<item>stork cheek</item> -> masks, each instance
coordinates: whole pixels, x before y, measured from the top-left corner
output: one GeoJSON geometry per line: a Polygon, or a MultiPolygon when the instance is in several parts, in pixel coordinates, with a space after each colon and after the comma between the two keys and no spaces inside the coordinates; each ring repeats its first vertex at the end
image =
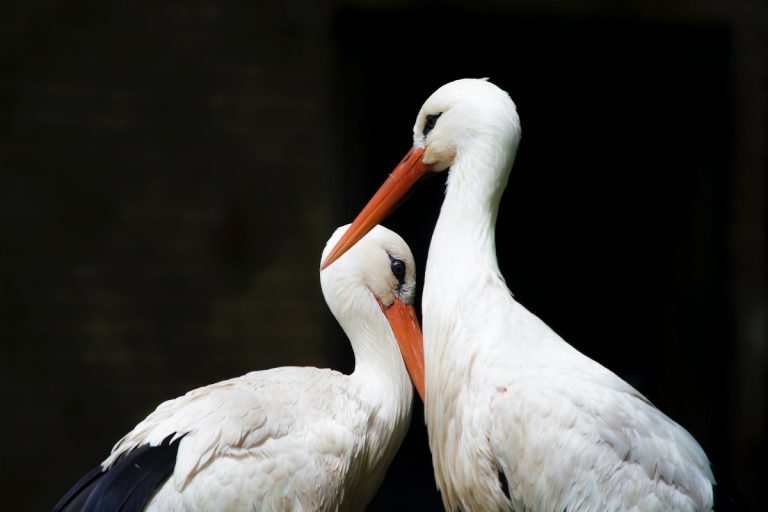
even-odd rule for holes
{"type": "Polygon", "coordinates": [[[426,164],[434,167],[436,171],[443,170],[451,165],[455,158],[456,154],[456,147],[452,144],[446,144],[432,143],[426,147],[422,160],[426,164]]]}

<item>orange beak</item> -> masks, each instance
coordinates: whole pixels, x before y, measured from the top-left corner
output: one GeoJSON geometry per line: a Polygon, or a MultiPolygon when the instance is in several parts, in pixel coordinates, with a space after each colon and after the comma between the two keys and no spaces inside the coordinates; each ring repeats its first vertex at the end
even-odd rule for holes
{"type": "Polygon", "coordinates": [[[396,208],[407,193],[425,174],[431,170],[431,166],[426,164],[421,160],[425,148],[412,148],[395,169],[367,204],[327,256],[321,265],[320,270],[326,268],[353,246],[362,238],[376,225],[382,221],[396,208]]]}
{"type": "Polygon", "coordinates": [[[407,306],[397,297],[392,304],[388,306],[379,301],[379,305],[387,318],[399,345],[400,351],[413,384],[422,400],[424,402],[424,363],[422,334],[414,308],[411,304],[407,306]]]}

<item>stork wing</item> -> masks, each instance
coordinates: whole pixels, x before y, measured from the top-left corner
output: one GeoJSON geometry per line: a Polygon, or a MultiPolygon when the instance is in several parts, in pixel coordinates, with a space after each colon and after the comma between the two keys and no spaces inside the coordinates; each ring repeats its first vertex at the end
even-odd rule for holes
{"type": "MultiPolygon", "coordinates": [[[[191,484],[221,486],[215,469],[216,463],[248,459],[247,471],[232,472],[232,465],[225,469],[230,489],[239,485],[249,489],[248,495],[267,508],[294,508],[297,499],[300,505],[311,509],[329,496],[342,496],[351,465],[364,442],[368,414],[357,400],[351,399],[343,374],[314,368],[283,367],[249,374],[194,390],[181,397],[165,402],[118,442],[102,465],[104,472],[92,470],[63,498],[55,511],[80,510],[76,506],[108,484],[122,490],[119,494],[127,501],[116,503],[124,507],[135,503],[138,510],[160,485],[178,494],[191,484]],[[142,469],[151,466],[149,471],[133,471],[137,463],[142,469]],[[144,492],[142,501],[128,497],[144,492]]],[[[111,505],[108,510],[123,510],[111,505]]]]}
{"type": "Polygon", "coordinates": [[[711,508],[713,476],[703,450],[688,432],[656,408],[641,395],[614,374],[595,363],[588,377],[561,368],[547,374],[510,380],[504,393],[496,397],[492,406],[491,448],[508,481],[517,487],[509,489],[512,501],[522,509],[536,508],[537,503],[560,504],[554,509],[597,510],[639,509],[700,510],[711,508]]]}
{"type": "Polygon", "coordinates": [[[159,445],[155,447],[145,444],[131,451],[106,470],[99,466],[84,475],[54,507],[53,512],[89,512],[107,510],[119,512],[140,511],[161,483],[170,476],[174,468],[179,439],[171,442],[170,436],[159,445]]]}

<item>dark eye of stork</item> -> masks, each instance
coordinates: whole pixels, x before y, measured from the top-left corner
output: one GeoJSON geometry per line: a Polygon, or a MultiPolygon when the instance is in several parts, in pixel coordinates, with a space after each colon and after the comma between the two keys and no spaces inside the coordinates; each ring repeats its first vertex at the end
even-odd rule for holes
{"type": "Polygon", "coordinates": [[[391,270],[393,274],[401,285],[404,284],[404,281],[406,269],[405,263],[401,260],[389,255],[390,260],[391,264],[391,270]]]}
{"type": "Polygon", "coordinates": [[[427,115],[425,125],[423,131],[423,136],[426,137],[432,130],[435,126],[438,119],[442,114],[442,113],[427,115]]]}

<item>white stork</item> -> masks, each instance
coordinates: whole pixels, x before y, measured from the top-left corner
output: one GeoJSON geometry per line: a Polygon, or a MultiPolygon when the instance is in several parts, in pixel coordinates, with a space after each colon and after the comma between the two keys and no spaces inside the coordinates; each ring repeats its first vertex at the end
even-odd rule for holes
{"type": "MultiPolygon", "coordinates": [[[[355,356],[355,370],[351,375],[310,367],[284,367],[251,373],[194,390],[181,397],[163,403],[114,446],[110,456],[79,481],[57,504],[54,511],[145,511],[362,510],[375,493],[409,426],[413,393],[406,364],[417,382],[423,381],[423,369],[410,364],[422,364],[421,334],[412,304],[415,291],[415,267],[410,249],[396,233],[378,226],[359,243],[359,248],[319,275],[325,300],[350,340],[355,356]]],[[[346,229],[339,227],[326,246],[325,254],[346,229]]]]}
{"type": "Polygon", "coordinates": [[[426,173],[449,170],[444,202],[433,234],[426,269],[423,302],[424,349],[426,374],[426,417],[436,479],[447,510],[587,511],[647,510],[668,511],[695,511],[712,509],[714,479],[705,453],[692,436],[614,373],[577,351],[513,298],[499,270],[495,250],[495,225],[500,198],[507,183],[520,138],[519,118],[509,94],[487,81],[466,79],[453,82],[437,89],[422,107],[415,122],[413,148],[356,219],[321,268],[326,267],[393,209],[411,186],[426,173]]]}

